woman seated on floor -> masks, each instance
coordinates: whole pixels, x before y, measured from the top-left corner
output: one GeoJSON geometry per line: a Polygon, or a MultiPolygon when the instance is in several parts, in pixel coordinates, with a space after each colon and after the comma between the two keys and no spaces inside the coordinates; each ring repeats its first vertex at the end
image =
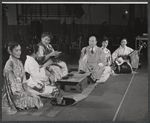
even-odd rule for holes
{"type": "Polygon", "coordinates": [[[62,77],[67,75],[68,73],[68,69],[66,63],[57,59],[57,58],[60,54],[62,52],[54,51],[54,50],[50,44],[49,45],[51,38],[52,40],[52,34],[48,32],[43,32],[41,36],[41,42],[37,45],[39,45],[39,50],[38,57],[37,59],[39,64],[43,65],[46,61],[49,61],[51,63],[52,61],[52,64],[48,66],[49,71],[53,71],[52,74],[53,74],[55,78],[55,82],[56,81],[62,78],[62,77]]]}
{"type": "Polygon", "coordinates": [[[48,97],[50,100],[51,104],[56,105],[67,105],[66,102],[66,98],[62,97],[62,96],[59,89],[53,81],[56,81],[53,79],[55,79],[52,73],[48,69],[47,71],[47,66],[53,63],[49,61],[40,66],[36,60],[38,58],[39,52],[39,46],[37,45],[33,45],[32,47],[28,46],[26,51],[27,53],[27,58],[24,66],[26,74],[28,79],[27,83],[28,87],[28,91],[35,94],[36,95],[44,97],[48,97]]]}
{"type": "Polygon", "coordinates": [[[7,48],[10,55],[9,59],[8,60],[5,65],[4,70],[4,74],[3,72],[4,78],[4,94],[2,98],[2,112],[8,114],[13,114],[17,113],[17,110],[32,108],[36,108],[35,107],[39,109],[39,108],[43,107],[43,103],[41,101],[39,97],[33,94],[28,91],[27,86],[25,74],[22,63],[19,59],[21,54],[21,47],[18,43],[14,42],[10,42],[8,45],[8,48],[7,48]]]}
{"type": "Polygon", "coordinates": [[[110,74],[114,72],[113,71],[111,68],[112,62],[112,58],[111,53],[109,49],[107,49],[108,43],[109,45],[108,38],[106,37],[104,37],[102,43],[102,47],[101,48],[104,52],[105,53],[106,61],[107,62],[105,68],[106,66],[108,70],[109,69],[110,74]]]}
{"type": "Polygon", "coordinates": [[[131,73],[132,71],[132,67],[130,63],[130,58],[129,54],[134,51],[133,49],[125,45],[127,45],[127,39],[123,38],[121,41],[121,43],[120,47],[115,50],[112,55],[113,61],[116,66],[116,68],[117,68],[115,72],[120,73],[131,73]]]}
{"type": "Polygon", "coordinates": [[[95,36],[91,36],[89,39],[89,46],[85,47],[82,49],[80,58],[79,62],[79,66],[78,71],[90,72],[91,74],[90,78],[93,83],[97,82],[100,83],[104,83],[110,76],[110,68],[106,67],[106,63],[107,64],[105,55],[102,49],[96,45],[97,43],[96,37],[95,36]]]}

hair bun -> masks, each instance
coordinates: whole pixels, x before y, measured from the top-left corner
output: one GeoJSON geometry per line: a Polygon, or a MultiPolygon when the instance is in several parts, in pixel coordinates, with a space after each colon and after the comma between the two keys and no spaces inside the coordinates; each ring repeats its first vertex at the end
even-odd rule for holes
{"type": "Polygon", "coordinates": [[[7,49],[8,49],[9,43],[8,42],[4,44],[4,48],[7,49]]]}
{"type": "Polygon", "coordinates": [[[8,49],[8,47],[9,47],[15,43],[17,42],[6,42],[4,46],[4,48],[8,49]]]}
{"type": "Polygon", "coordinates": [[[105,35],[103,38],[103,41],[109,40],[108,39],[105,35]]]}
{"type": "Polygon", "coordinates": [[[39,46],[37,45],[30,45],[26,46],[26,54],[28,55],[32,55],[33,53],[37,53],[38,52],[39,46]]]}
{"type": "Polygon", "coordinates": [[[33,53],[33,49],[32,45],[28,45],[27,47],[26,45],[26,53],[29,55],[33,53]]]}

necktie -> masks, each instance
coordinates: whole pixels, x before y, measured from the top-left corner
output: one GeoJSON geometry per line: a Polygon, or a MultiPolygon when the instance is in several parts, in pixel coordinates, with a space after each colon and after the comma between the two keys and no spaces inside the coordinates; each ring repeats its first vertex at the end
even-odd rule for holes
{"type": "Polygon", "coordinates": [[[91,50],[92,55],[94,52],[93,47],[91,50]]]}
{"type": "Polygon", "coordinates": [[[52,49],[51,48],[48,44],[47,47],[48,49],[52,49]]]}

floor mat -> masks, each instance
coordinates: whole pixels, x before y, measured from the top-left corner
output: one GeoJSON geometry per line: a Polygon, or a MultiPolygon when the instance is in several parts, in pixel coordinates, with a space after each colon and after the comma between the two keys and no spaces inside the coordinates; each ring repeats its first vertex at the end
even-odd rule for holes
{"type": "MultiPolygon", "coordinates": [[[[18,114],[21,115],[27,115],[42,116],[51,117],[55,117],[60,113],[67,107],[63,106],[54,106],[50,104],[50,100],[48,99],[44,99],[46,98],[42,99],[43,103],[44,103],[44,107],[41,107],[43,108],[36,110],[38,109],[31,109],[23,111],[19,111],[18,114]]],[[[63,92],[64,97],[73,98],[75,101],[76,102],[72,105],[71,106],[75,105],[75,104],[84,99],[91,93],[98,84],[97,82],[96,84],[90,85],[81,93],[73,93],[63,92]]]]}
{"type": "MultiPolygon", "coordinates": [[[[23,115],[36,116],[51,117],[53,118],[58,116],[66,107],[67,106],[54,106],[50,104],[50,100],[46,98],[42,98],[43,104],[44,102],[44,107],[43,107],[40,109],[32,109],[21,111],[20,111],[16,114],[23,115]]],[[[72,107],[74,105],[79,104],[77,103],[83,100],[83,99],[87,99],[87,98],[92,92],[94,95],[93,90],[97,90],[98,89],[94,89],[100,84],[98,83],[93,84],[88,85],[88,86],[85,90],[84,89],[82,93],[71,93],[62,91],[63,95],[66,97],[73,98],[76,102],[71,106],[68,107],[72,107]]],[[[112,83],[122,82],[120,83],[124,82],[120,80],[122,80],[122,77],[120,76],[115,76],[111,78],[111,81],[110,78],[106,84],[101,84],[104,86],[108,85],[107,84],[111,85],[112,81],[114,82],[112,83]]],[[[128,76],[132,76],[132,74],[128,75],[125,75],[125,77],[127,80],[128,82],[128,78],[130,81],[130,77],[126,77],[128,76]]],[[[104,88],[104,92],[106,91],[104,88]]]]}
{"type": "MultiPolygon", "coordinates": [[[[55,117],[60,113],[67,107],[63,106],[53,106],[51,105],[49,100],[47,99],[43,100],[45,101],[44,103],[44,107],[38,110],[36,109],[32,109],[24,111],[18,112],[18,114],[28,115],[43,116],[51,117],[55,117]]],[[[87,97],[88,97],[98,84],[101,84],[99,83],[94,83],[96,84],[92,84],[88,85],[86,89],[81,92],[83,93],[76,93],[66,92],[62,91],[63,96],[69,98],[71,98],[75,100],[75,103],[70,106],[72,106],[76,104],[87,97]]],[[[75,69],[76,67],[77,69],[77,66],[74,66],[75,69]]],[[[73,68],[73,67],[72,65],[71,67],[73,68]]]]}
{"type": "Polygon", "coordinates": [[[44,104],[44,106],[40,109],[31,109],[23,111],[20,111],[16,114],[23,115],[29,115],[40,116],[55,117],[66,107],[61,106],[63,107],[59,106],[54,106],[50,104],[50,100],[45,98],[43,99],[42,100],[44,104]]]}

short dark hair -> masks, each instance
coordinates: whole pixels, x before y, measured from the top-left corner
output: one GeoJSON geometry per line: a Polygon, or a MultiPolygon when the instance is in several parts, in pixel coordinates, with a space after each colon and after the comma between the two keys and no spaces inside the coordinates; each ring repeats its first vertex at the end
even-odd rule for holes
{"type": "Polygon", "coordinates": [[[37,53],[39,49],[39,45],[32,45],[34,46],[30,45],[26,47],[26,54],[28,55],[32,55],[33,53],[37,53]]]}
{"type": "Polygon", "coordinates": [[[8,42],[10,43],[6,44],[6,47],[9,54],[9,50],[10,51],[12,52],[12,51],[15,47],[21,45],[17,42],[8,42]]]}
{"type": "Polygon", "coordinates": [[[107,37],[103,37],[103,38],[102,42],[107,40],[108,42],[108,38],[107,37]]]}
{"type": "Polygon", "coordinates": [[[127,38],[123,38],[125,37],[121,38],[121,43],[122,41],[122,40],[126,40],[127,43],[127,38]]]}
{"type": "Polygon", "coordinates": [[[47,38],[48,36],[51,40],[53,36],[52,37],[52,33],[47,32],[43,32],[41,35],[41,38],[43,38],[47,36],[47,38]]]}

